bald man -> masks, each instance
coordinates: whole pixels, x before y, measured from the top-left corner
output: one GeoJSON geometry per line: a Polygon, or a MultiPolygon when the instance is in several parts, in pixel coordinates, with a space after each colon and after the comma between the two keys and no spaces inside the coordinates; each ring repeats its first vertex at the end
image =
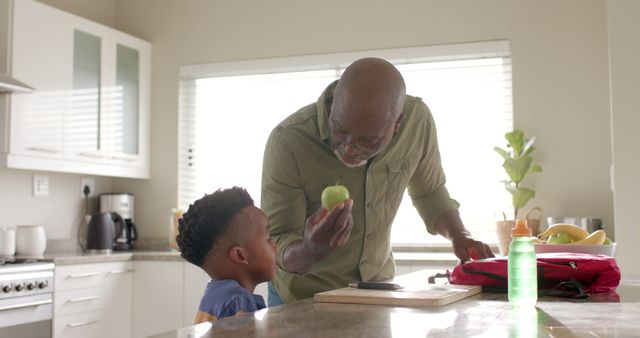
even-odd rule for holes
{"type": "Polygon", "coordinates": [[[390,228],[406,188],[429,233],[441,235],[451,240],[454,253],[462,260],[494,257],[487,245],[472,238],[459,217],[457,201],[451,199],[445,186],[445,176],[441,166],[434,121],[428,108],[419,98],[406,95],[404,81],[398,70],[390,63],[382,59],[366,58],[355,62],[347,68],[339,80],[329,85],[316,102],[301,109],[284,120],[272,131],[265,149],[262,178],[262,208],[269,218],[271,234],[278,246],[277,261],[280,270],[269,289],[269,306],[311,297],[316,293],[347,286],[349,281],[378,281],[394,278],[395,266],[391,250],[390,228]],[[321,208],[321,192],[327,185],[344,184],[349,190],[351,199],[337,205],[328,213],[321,208]]]}

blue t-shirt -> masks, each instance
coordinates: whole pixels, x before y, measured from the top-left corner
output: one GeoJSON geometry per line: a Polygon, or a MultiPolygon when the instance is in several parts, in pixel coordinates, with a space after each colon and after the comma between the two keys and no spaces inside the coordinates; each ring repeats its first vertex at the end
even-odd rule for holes
{"type": "Polygon", "coordinates": [[[212,280],[208,282],[203,296],[200,303],[198,312],[196,316],[195,323],[211,321],[237,315],[237,314],[254,312],[258,310],[266,307],[263,297],[259,295],[253,294],[247,289],[239,285],[237,281],[229,279],[223,280],[212,280]]]}

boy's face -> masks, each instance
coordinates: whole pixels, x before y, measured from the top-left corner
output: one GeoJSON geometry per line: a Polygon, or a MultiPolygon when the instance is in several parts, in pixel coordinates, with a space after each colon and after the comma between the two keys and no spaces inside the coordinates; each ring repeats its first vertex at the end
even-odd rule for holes
{"type": "Polygon", "coordinates": [[[266,216],[262,210],[254,206],[250,206],[242,211],[246,216],[251,234],[250,238],[246,246],[246,248],[249,253],[248,261],[249,263],[249,270],[256,283],[272,280],[275,276],[277,270],[275,261],[276,253],[275,245],[270,236],[268,220],[266,216]]]}

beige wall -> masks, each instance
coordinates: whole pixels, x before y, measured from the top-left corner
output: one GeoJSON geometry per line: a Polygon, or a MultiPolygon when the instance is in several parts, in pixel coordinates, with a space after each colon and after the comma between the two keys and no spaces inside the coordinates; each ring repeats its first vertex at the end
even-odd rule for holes
{"type": "MultiPolygon", "coordinates": [[[[133,190],[137,199],[138,222],[142,236],[167,237],[169,210],[177,204],[178,77],[180,65],[263,58],[501,39],[512,41],[514,118],[516,127],[524,129],[527,134],[537,136],[537,159],[546,170],[529,181],[539,194],[529,206],[539,205],[550,215],[602,217],[610,230],[613,220],[613,205],[609,182],[609,168],[611,160],[606,17],[604,0],[517,0],[512,1],[492,0],[406,0],[308,1],[284,0],[278,1],[116,0],[116,27],[153,43],[151,146],[151,179],[146,181],[130,180],[114,180],[115,188],[133,190]]],[[[241,131],[243,126],[233,126],[241,131]]]]}
{"type": "Polygon", "coordinates": [[[38,1],[60,9],[67,12],[80,16],[107,26],[114,27],[115,23],[115,0],[36,0],[38,1]]]}
{"type": "MultiPolygon", "coordinates": [[[[0,226],[11,226],[31,224],[44,225],[48,239],[65,241],[69,240],[70,244],[75,243],[76,233],[84,212],[84,205],[81,199],[81,175],[26,171],[0,168],[0,210],[2,214],[0,226]],[[45,175],[49,176],[50,192],[49,196],[43,197],[32,197],[32,174],[45,175]]],[[[114,25],[114,0],[47,0],[42,2],[107,25],[114,25]]],[[[95,177],[95,183],[96,193],[111,191],[111,178],[95,177]]],[[[91,211],[96,211],[97,205],[95,197],[90,204],[91,211]]],[[[51,244],[60,244],[60,248],[68,248],[65,244],[56,242],[51,244]]]]}
{"type": "Polygon", "coordinates": [[[638,139],[638,132],[640,125],[640,68],[638,61],[640,54],[640,42],[637,37],[640,30],[640,2],[633,0],[607,0],[611,78],[611,111],[613,142],[613,158],[615,162],[614,173],[615,188],[614,199],[619,261],[624,275],[640,275],[640,266],[637,262],[637,242],[640,236],[638,209],[640,186],[640,155],[638,139]]]}

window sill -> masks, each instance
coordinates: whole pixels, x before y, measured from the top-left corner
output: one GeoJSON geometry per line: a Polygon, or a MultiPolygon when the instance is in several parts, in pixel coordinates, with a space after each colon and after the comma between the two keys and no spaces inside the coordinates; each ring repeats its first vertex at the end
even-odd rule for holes
{"type": "MultiPolygon", "coordinates": [[[[430,266],[443,267],[441,266],[451,267],[455,266],[459,261],[453,252],[451,246],[448,244],[418,244],[414,245],[406,244],[398,244],[392,245],[393,255],[395,260],[398,265],[411,265],[430,266]]],[[[494,254],[499,252],[496,244],[489,244],[494,254]]]]}

